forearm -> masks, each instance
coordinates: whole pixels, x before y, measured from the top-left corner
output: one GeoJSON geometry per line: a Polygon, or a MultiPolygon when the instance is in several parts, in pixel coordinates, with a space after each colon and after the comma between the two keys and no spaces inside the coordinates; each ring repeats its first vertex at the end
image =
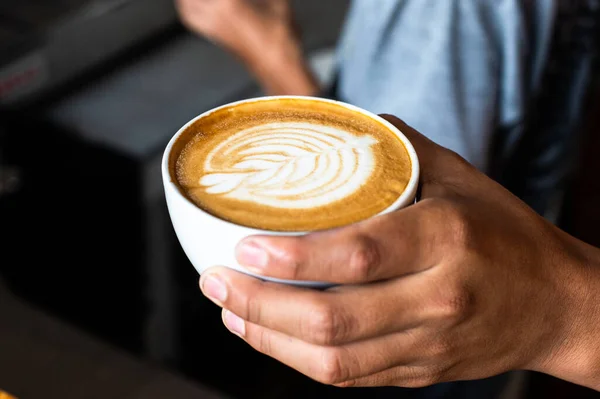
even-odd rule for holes
{"type": "Polygon", "coordinates": [[[267,0],[259,2],[243,0],[213,1],[178,0],[175,3],[185,25],[195,32],[230,51],[242,61],[256,77],[266,93],[273,95],[314,95],[319,93],[319,86],[304,59],[297,29],[294,24],[289,0],[267,0]]]}
{"type": "Polygon", "coordinates": [[[600,391],[600,249],[592,247],[576,240],[571,237],[567,237],[567,247],[572,248],[571,254],[568,258],[562,269],[565,273],[559,273],[559,278],[556,282],[557,286],[561,292],[556,298],[556,307],[563,308],[564,321],[562,326],[557,329],[557,334],[551,344],[546,360],[537,370],[574,383],[600,391]]]}
{"type": "Polygon", "coordinates": [[[267,94],[272,95],[300,95],[311,96],[316,95],[321,91],[318,83],[304,56],[301,46],[292,38],[285,37],[266,47],[265,46],[263,51],[257,51],[246,57],[245,62],[250,70],[255,76],[267,94]]]}

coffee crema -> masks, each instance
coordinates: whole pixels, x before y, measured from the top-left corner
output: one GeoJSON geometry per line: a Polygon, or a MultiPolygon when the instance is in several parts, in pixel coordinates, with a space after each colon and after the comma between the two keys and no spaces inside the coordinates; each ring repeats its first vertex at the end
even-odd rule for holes
{"type": "Polygon", "coordinates": [[[258,229],[283,232],[312,231],[338,227],[366,219],[387,209],[402,195],[411,177],[411,162],[409,154],[401,140],[384,124],[368,116],[335,103],[308,99],[285,99],[277,98],[234,104],[210,113],[190,124],[174,144],[169,160],[172,178],[185,196],[199,207],[215,216],[233,223],[258,229]]]}

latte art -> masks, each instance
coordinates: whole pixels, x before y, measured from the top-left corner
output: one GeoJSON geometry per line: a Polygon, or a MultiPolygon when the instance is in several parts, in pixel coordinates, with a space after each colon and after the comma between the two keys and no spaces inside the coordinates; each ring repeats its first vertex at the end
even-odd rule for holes
{"type": "Polygon", "coordinates": [[[304,123],[273,123],[244,130],[228,138],[209,152],[204,165],[204,174],[198,183],[206,188],[207,193],[279,208],[295,209],[310,208],[327,205],[349,196],[358,190],[370,177],[376,164],[371,147],[376,141],[374,137],[367,135],[358,137],[335,128],[304,123]]]}
{"type": "Polygon", "coordinates": [[[411,178],[412,168],[411,158],[401,139],[384,122],[335,102],[302,98],[279,98],[246,102],[220,108],[201,117],[189,124],[174,144],[169,161],[173,180],[188,200],[212,215],[239,225],[273,231],[312,231],[333,228],[364,220],[388,209],[404,192],[411,178]]]}

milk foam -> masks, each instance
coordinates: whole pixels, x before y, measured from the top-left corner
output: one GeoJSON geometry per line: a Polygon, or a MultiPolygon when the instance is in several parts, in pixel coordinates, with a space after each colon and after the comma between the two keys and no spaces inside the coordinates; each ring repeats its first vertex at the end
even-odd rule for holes
{"type": "Polygon", "coordinates": [[[369,179],[375,169],[375,158],[371,147],[378,141],[370,135],[358,136],[329,126],[299,122],[266,124],[241,131],[231,136],[212,149],[206,158],[204,165],[204,173],[199,182],[209,194],[278,208],[293,209],[306,209],[328,205],[352,195],[369,179]]]}

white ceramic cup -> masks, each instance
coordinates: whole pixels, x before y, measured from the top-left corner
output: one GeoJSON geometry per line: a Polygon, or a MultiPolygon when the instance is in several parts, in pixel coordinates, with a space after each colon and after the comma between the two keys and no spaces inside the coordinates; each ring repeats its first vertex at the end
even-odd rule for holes
{"type": "Polygon", "coordinates": [[[292,96],[273,96],[249,99],[224,105],[206,112],[194,118],[181,128],[172,138],[165,149],[162,161],[162,175],[168,209],[173,226],[181,246],[195,269],[201,274],[210,267],[217,266],[226,266],[247,274],[270,281],[317,288],[323,288],[332,284],[324,282],[283,280],[270,278],[253,274],[237,263],[235,256],[235,247],[243,238],[253,235],[275,235],[290,236],[307,234],[311,232],[275,232],[256,229],[234,224],[216,217],[201,209],[183,195],[169,166],[172,149],[174,144],[178,138],[188,127],[198,120],[203,118],[220,109],[232,107],[249,102],[283,99],[294,99],[315,102],[334,103],[378,121],[385,126],[402,141],[409,154],[412,166],[411,175],[406,189],[392,205],[375,216],[391,212],[404,207],[414,202],[419,179],[419,164],[417,155],[411,143],[400,130],[384,119],[372,113],[352,105],[336,101],[312,97],[292,96]]]}

